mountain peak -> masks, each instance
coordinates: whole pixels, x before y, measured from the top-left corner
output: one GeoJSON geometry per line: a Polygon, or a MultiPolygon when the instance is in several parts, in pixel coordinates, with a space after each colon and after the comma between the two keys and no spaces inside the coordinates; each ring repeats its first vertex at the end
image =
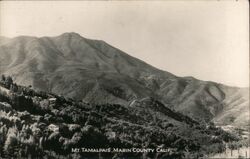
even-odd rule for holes
{"type": "Polygon", "coordinates": [[[81,35],[75,32],[68,32],[64,33],[58,36],[61,37],[78,37],[79,39],[79,37],[83,38],[81,35]]]}

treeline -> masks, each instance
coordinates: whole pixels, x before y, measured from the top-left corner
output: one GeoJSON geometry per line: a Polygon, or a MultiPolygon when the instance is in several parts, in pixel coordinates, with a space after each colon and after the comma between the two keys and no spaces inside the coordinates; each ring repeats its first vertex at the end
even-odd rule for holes
{"type": "Polygon", "coordinates": [[[22,86],[18,85],[15,83],[13,81],[12,77],[10,76],[1,75],[0,82],[0,86],[1,86],[9,90],[13,93],[20,95],[31,96],[39,96],[43,98],[48,98],[48,93],[41,91],[35,91],[33,90],[31,85],[30,84],[27,88],[27,86],[22,86]]]}

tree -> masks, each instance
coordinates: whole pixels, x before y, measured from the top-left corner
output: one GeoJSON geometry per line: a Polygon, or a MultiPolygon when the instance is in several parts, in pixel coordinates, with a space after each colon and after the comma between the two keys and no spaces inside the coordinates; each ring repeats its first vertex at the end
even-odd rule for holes
{"type": "Polygon", "coordinates": [[[1,81],[4,82],[5,82],[6,78],[5,75],[1,75],[1,81]]]}
{"type": "Polygon", "coordinates": [[[13,92],[17,92],[18,91],[18,87],[15,83],[10,85],[10,90],[13,92]]]}
{"type": "Polygon", "coordinates": [[[13,81],[12,77],[8,76],[5,81],[6,87],[9,89],[11,85],[12,83],[13,85],[13,81]]]}
{"type": "Polygon", "coordinates": [[[17,130],[14,128],[10,128],[8,131],[7,138],[5,142],[4,147],[5,154],[9,156],[10,157],[15,156],[17,152],[18,140],[16,134],[17,130]]]}

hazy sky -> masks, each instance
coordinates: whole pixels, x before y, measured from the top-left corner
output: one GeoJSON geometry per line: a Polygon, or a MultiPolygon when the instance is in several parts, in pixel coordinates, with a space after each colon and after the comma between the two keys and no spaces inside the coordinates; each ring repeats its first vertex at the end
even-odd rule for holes
{"type": "Polygon", "coordinates": [[[193,76],[199,79],[215,81],[229,85],[248,86],[249,80],[249,31],[248,4],[247,0],[203,1],[172,1],[159,1],[155,2],[151,1],[104,1],[100,2],[96,1],[25,1],[10,1],[0,2],[0,35],[10,37],[21,35],[44,36],[54,36],[59,35],[65,32],[76,32],[87,38],[98,39],[103,40],[137,58],[141,59],[154,66],[180,76],[193,76]]]}

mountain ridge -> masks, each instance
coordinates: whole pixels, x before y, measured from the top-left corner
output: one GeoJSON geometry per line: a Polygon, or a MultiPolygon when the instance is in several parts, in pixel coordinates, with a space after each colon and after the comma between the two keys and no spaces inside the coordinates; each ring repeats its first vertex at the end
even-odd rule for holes
{"type": "MultiPolygon", "coordinates": [[[[6,39],[11,40],[21,38],[26,38],[45,39],[43,38],[48,39],[51,41],[50,37],[51,38],[57,38],[63,36],[71,36],[78,37],[82,38],[86,40],[95,41],[104,43],[110,47],[111,47],[120,51],[126,54],[126,53],[121,50],[110,45],[106,42],[102,40],[99,40],[87,38],[83,37],[79,34],[75,32],[67,32],[65,33],[60,34],[62,35],[54,36],[42,36],[38,37],[29,35],[21,35],[16,37],[12,37],[12,38],[4,36],[0,36],[0,45],[1,43],[1,39],[6,39]]],[[[234,86],[227,84],[222,83],[208,80],[203,80],[196,78],[198,77],[190,76],[179,76],[173,74],[174,73],[169,73],[171,74],[174,76],[182,78],[191,79],[207,82],[212,82],[223,85],[228,87],[232,87],[236,88],[245,89],[250,88],[246,86],[234,86]]],[[[143,61],[138,58],[132,56],[128,54],[127,55],[134,58],[151,66],[161,71],[166,72],[165,70],[157,68],[156,67],[149,64],[143,61]]],[[[91,46],[93,46],[92,43],[91,46]]],[[[104,53],[101,51],[100,51],[100,52],[104,53]]]]}
{"type": "MultiPolygon", "coordinates": [[[[108,102],[127,105],[130,101],[147,97],[153,97],[161,101],[169,107],[191,116],[208,120],[229,121],[224,118],[232,118],[244,120],[243,125],[247,124],[247,120],[242,118],[240,113],[235,114],[232,110],[237,108],[234,102],[230,102],[231,98],[240,97],[235,99],[241,106],[246,111],[249,105],[249,99],[246,98],[250,91],[238,91],[244,88],[240,88],[227,86],[213,82],[199,80],[192,77],[180,77],[176,76],[171,73],[158,69],[138,59],[133,57],[118,49],[100,40],[95,40],[84,38],[76,33],[66,33],[53,37],[41,37],[41,38],[25,36],[10,39],[0,45],[1,61],[0,73],[13,76],[15,82],[25,85],[31,85],[36,89],[59,94],[78,100],[83,100],[101,103],[106,103],[108,102]],[[227,109],[227,114],[222,111],[227,109]],[[244,100],[243,104],[239,100],[244,100]]],[[[228,122],[229,125],[234,122],[228,122]]]]}

